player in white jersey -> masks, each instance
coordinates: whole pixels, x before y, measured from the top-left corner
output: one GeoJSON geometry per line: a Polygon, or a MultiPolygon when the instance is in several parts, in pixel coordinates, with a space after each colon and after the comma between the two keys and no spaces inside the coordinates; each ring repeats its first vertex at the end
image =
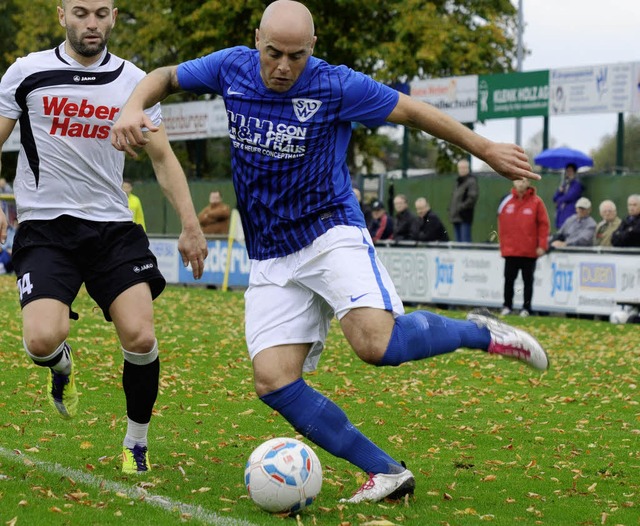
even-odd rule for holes
{"type": "MultiPolygon", "coordinates": [[[[148,428],[158,391],[159,368],[158,347],[154,329],[152,301],[166,286],[143,229],[133,222],[126,195],[121,188],[124,155],[112,148],[109,138],[112,126],[124,102],[144,73],[131,63],[109,53],[106,46],[117,16],[112,0],[63,0],[57,11],[60,24],[66,29],[66,40],[54,49],[30,54],[11,65],[0,82],[0,148],[5,142],[19,119],[21,128],[21,147],[14,185],[19,225],[14,243],[13,254],[22,311],[24,349],[34,363],[47,368],[47,398],[63,418],[72,418],[77,412],[78,400],[71,349],[67,341],[73,302],[83,282],[108,321],[113,321],[124,355],[123,383],[128,420],[123,446],[122,472],[131,474],[151,469],[147,449],[148,428]]],[[[195,279],[201,277],[208,248],[198,222],[184,174],[168,142],[158,105],[147,113],[161,131],[153,136],[146,148],[162,188],[183,224],[178,246],[185,264],[191,263],[195,279]]],[[[6,239],[7,219],[0,210],[0,243],[6,239]]]]}

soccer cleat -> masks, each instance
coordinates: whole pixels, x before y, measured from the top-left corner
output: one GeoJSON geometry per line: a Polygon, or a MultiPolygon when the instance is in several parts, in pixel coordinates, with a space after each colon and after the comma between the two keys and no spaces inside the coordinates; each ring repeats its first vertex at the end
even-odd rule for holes
{"type": "Polygon", "coordinates": [[[137,474],[146,472],[151,470],[151,465],[149,459],[147,447],[136,444],[133,448],[129,448],[123,445],[122,458],[122,472],[126,474],[137,474]]]}
{"type": "Polygon", "coordinates": [[[485,327],[490,331],[491,340],[487,350],[491,354],[497,354],[524,362],[535,369],[546,370],[549,366],[548,356],[538,341],[526,332],[511,326],[497,319],[484,309],[479,309],[470,312],[467,316],[468,320],[473,322],[480,327],[485,327]]]}
{"type": "Polygon", "coordinates": [[[398,500],[408,494],[413,495],[415,487],[415,480],[413,475],[410,470],[406,469],[400,473],[392,474],[377,474],[369,473],[369,479],[348,499],[341,499],[340,502],[345,503],[376,502],[386,499],[393,500],[398,500]]]}
{"type": "Polygon", "coordinates": [[[75,384],[75,377],[72,352],[66,350],[62,352],[68,352],[69,358],[71,362],[71,371],[69,375],[59,373],[50,369],[50,374],[48,375],[47,388],[47,397],[50,403],[58,412],[62,418],[69,419],[73,417],[77,414],[78,400],[78,393],[75,384]]]}
{"type": "Polygon", "coordinates": [[[530,312],[526,309],[524,309],[520,311],[519,315],[521,318],[525,318],[530,316],[530,312]]]}
{"type": "Polygon", "coordinates": [[[503,316],[509,315],[512,313],[512,309],[508,307],[505,307],[501,310],[500,315],[503,316]]]}

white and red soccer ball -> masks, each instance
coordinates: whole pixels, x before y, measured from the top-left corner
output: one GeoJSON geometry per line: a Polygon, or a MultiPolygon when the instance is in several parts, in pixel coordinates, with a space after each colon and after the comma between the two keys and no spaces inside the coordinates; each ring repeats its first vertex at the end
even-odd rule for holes
{"type": "Polygon", "coordinates": [[[260,508],[273,513],[298,512],[311,504],[319,493],[322,485],[322,468],[319,460],[315,453],[310,447],[298,440],[290,438],[274,438],[263,443],[252,452],[246,464],[244,478],[246,487],[250,497],[260,508]]]}

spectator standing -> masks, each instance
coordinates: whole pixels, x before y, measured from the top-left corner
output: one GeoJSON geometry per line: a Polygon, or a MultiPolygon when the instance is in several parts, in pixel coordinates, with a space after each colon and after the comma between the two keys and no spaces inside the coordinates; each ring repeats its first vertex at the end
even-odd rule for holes
{"type": "Polygon", "coordinates": [[[371,204],[372,221],[371,222],[368,229],[374,242],[393,238],[394,224],[393,220],[386,211],[381,200],[374,200],[371,204]]]}
{"type": "Polygon", "coordinates": [[[532,303],[534,275],[537,259],[546,253],[548,246],[548,240],[550,229],[550,223],[547,210],[542,199],[538,196],[534,187],[530,186],[528,179],[514,181],[511,193],[501,203],[498,210],[498,224],[500,251],[505,262],[504,271],[504,301],[501,315],[509,315],[513,309],[514,283],[520,271],[524,284],[523,308],[520,312],[520,317],[527,317],[532,311],[532,303]]]}
{"type": "MultiPolygon", "coordinates": [[[[70,333],[70,318],[78,319],[71,307],[82,285],[100,308],[106,321],[113,322],[124,362],[122,380],[127,419],[126,433],[122,443],[122,472],[131,474],[148,471],[151,465],[147,453],[147,435],[158,391],[160,368],[159,351],[154,329],[153,301],[166,286],[144,230],[133,222],[121,187],[124,156],[113,148],[109,140],[114,118],[144,74],[137,66],[109,52],[106,46],[118,13],[111,0],[65,0],[57,8],[57,19],[66,32],[65,41],[53,49],[33,53],[18,59],[7,69],[0,82],[0,148],[9,137],[19,119],[21,124],[21,146],[14,185],[19,225],[14,241],[12,255],[22,313],[23,347],[29,359],[46,373],[45,397],[60,416],[67,419],[77,415],[79,399],[75,381],[74,355],[67,340],[70,333]]],[[[207,252],[206,241],[199,227],[184,173],[169,144],[159,105],[152,105],[145,114],[156,133],[146,135],[145,148],[163,191],[177,213],[183,228],[177,244],[184,264],[190,263],[196,280],[201,277],[207,252]]],[[[8,220],[0,209],[0,243],[5,241],[8,220]]]]}
{"type": "Polygon", "coordinates": [[[471,242],[471,231],[473,220],[475,207],[479,196],[479,187],[477,179],[474,175],[470,173],[470,165],[468,160],[464,159],[457,162],[457,167],[458,175],[451,199],[449,209],[450,220],[454,227],[456,241],[461,242],[471,242]]]}
{"type": "Polygon", "coordinates": [[[143,129],[155,130],[143,110],[174,92],[214,93],[224,98],[231,137],[233,178],[252,268],[245,298],[245,333],[254,372],[254,386],[261,401],[284,417],[294,429],[335,457],[343,458],[370,475],[347,503],[399,499],[414,492],[415,480],[412,472],[365,436],[338,405],[306,383],[303,373],[316,370],[333,317],[337,317],[344,335],[360,360],[380,366],[392,366],[470,347],[517,359],[541,370],[548,369],[548,359],[541,345],[529,334],[478,312],[470,313],[465,321],[416,310],[405,315],[401,300],[373,244],[352,189],[346,154],[354,121],[371,127],[386,122],[412,126],[466,148],[509,179],[540,178],[532,172],[525,153],[518,145],[495,143],[477,134],[433,106],[414,99],[345,66],[333,66],[313,55],[316,40],[313,17],[304,4],[289,0],[277,0],[266,7],[255,35],[255,49],[242,46],[222,49],[178,65],[156,69],[140,82],[123,108],[111,135],[114,147],[135,156],[135,147],[144,145],[143,129]],[[268,124],[283,132],[276,142],[258,132],[268,124]]]}
{"type": "Polygon", "coordinates": [[[411,240],[416,218],[411,212],[408,207],[408,201],[406,195],[402,194],[399,194],[394,197],[393,204],[395,212],[394,221],[393,239],[397,241],[411,240]]]}
{"type": "Polygon", "coordinates": [[[123,182],[122,187],[123,191],[127,194],[128,203],[128,207],[132,213],[132,218],[133,222],[139,224],[146,232],[146,227],[145,223],[144,214],[142,206],[141,201],[138,196],[132,193],[133,188],[133,184],[130,180],[126,179],[123,182]]]}
{"type": "Polygon", "coordinates": [[[431,208],[427,198],[421,197],[415,201],[415,207],[417,215],[413,228],[412,239],[423,242],[444,241],[449,241],[449,236],[442,222],[435,212],[431,208]]]}
{"type": "Polygon", "coordinates": [[[623,220],[618,228],[612,235],[612,245],[618,247],[640,247],[640,194],[633,194],[628,197],[627,204],[628,216],[623,220]]]}
{"type": "Polygon", "coordinates": [[[585,197],[581,197],[576,203],[576,213],[568,218],[552,238],[550,247],[559,248],[575,246],[592,246],[596,228],[596,221],[590,216],[591,210],[591,203],[589,199],[585,197]]]}
{"type": "Polygon", "coordinates": [[[603,200],[599,206],[599,212],[602,219],[597,225],[594,237],[594,246],[612,246],[611,238],[614,231],[618,228],[621,223],[621,219],[617,215],[617,209],[615,203],[610,200],[603,200]]]}
{"type": "Polygon", "coordinates": [[[204,234],[228,234],[230,222],[231,208],[227,204],[223,202],[221,192],[217,190],[210,192],[208,205],[199,212],[198,217],[200,225],[204,234]]]}
{"type": "Polygon", "coordinates": [[[555,223],[556,229],[560,229],[568,218],[576,213],[576,203],[582,196],[584,189],[583,185],[579,181],[577,177],[577,166],[571,163],[566,166],[562,181],[559,187],[554,194],[553,199],[556,206],[556,214],[555,223]]]}

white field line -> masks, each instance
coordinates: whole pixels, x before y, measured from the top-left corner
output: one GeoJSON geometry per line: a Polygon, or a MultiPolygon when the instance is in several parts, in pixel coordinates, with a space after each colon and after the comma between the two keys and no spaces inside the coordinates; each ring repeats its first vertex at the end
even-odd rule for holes
{"type": "Polygon", "coordinates": [[[204,523],[219,526],[257,526],[245,520],[221,516],[204,508],[174,500],[168,497],[152,494],[141,488],[134,486],[129,486],[58,464],[38,460],[14,450],[10,450],[0,446],[0,457],[5,459],[15,464],[33,465],[42,470],[57,475],[64,476],[83,483],[99,490],[106,490],[112,493],[122,494],[141,503],[145,503],[172,513],[178,511],[182,514],[186,514],[204,523]]]}

